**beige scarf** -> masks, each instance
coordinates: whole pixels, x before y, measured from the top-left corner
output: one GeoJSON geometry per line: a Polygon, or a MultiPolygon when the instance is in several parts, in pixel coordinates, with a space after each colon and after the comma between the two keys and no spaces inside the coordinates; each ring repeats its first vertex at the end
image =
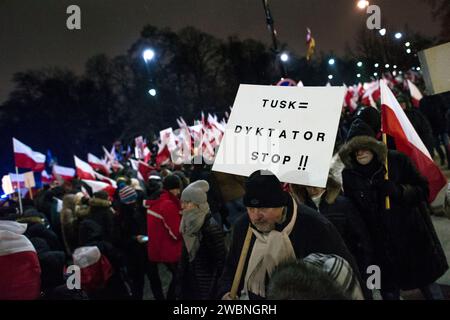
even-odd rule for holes
{"type": "Polygon", "coordinates": [[[293,213],[291,221],[288,224],[281,232],[273,230],[268,233],[263,234],[253,229],[252,230],[256,238],[249,261],[245,278],[243,293],[243,297],[248,296],[249,291],[260,296],[265,297],[266,295],[266,276],[270,276],[275,267],[280,263],[286,260],[293,259],[297,259],[291,242],[289,236],[292,231],[296,221],[297,215],[297,205],[295,201],[293,201],[293,213]]]}

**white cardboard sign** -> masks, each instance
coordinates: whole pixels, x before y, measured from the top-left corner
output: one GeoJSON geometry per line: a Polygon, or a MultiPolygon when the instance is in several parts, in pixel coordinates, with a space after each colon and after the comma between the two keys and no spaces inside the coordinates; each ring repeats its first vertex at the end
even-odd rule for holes
{"type": "Polygon", "coordinates": [[[345,91],[345,87],[288,87],[249,85],[240,85],[226,129],[213,166],[213,171],[217,171],[239,175],[248,176],[257,170],[264,169],[271,171],[283,182],[320,187],[325,187],[327,179],[338,127],[345,91]]]}

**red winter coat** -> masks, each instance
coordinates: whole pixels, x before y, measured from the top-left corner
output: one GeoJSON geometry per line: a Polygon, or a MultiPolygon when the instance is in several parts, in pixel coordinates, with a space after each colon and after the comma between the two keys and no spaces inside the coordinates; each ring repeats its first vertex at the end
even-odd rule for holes
{"type": "Polygon", "coordinates": [[[159,262],[174,263],[178,262],[181,256],[182,246],[182,237],[179,230],[181,219],[181,205],[179,199],[169,192],[164,190],[158,199],[154,200],[146,200],[144,204],[147,210],[148,249],[148,256],[150,261],[155,262],[159,262]]]}

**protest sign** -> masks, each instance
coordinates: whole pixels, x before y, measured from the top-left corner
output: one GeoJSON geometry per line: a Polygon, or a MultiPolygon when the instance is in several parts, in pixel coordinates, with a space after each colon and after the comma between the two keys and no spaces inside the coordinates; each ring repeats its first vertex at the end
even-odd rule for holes
{"type": "Polygon", "coordinates": [[[336,137],[345,91],[345,87],[284,87],[274,86],[240,85],[225,133],[217,154],[212,170],[239,175],[248,176],[253,172],[260,169],[270,170],[283,182],[320,187],[325,187],[336,137]]]}

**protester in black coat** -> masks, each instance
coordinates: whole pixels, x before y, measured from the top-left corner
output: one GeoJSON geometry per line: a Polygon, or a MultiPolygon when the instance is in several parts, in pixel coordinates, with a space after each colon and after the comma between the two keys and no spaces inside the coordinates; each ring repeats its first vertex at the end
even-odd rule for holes
{"type": "Polygon", "coordinates": [[[367,276],[367,268],[371,263],[373,251],[365,222],[358,211],[349,198],[341,195],[341,185],[330,176],[328,179],[326,188],[306,187],[306,194],[305,205],[317,211],[328,219],[336,228],[345,242],[350,251],[355,258],[364,281],[367,276]]]}
{"type": "Polygon", "coordinates": [[[252,236],[237,295],[247,295],[251,299],[260,299],[266,296],[264,284],[271,272],[280,262],[294,257],[298,259],[303,258],[312,253],[334,254],[343,258],[351,265],[354,272],[360,277],[355,261],[335,227],[327,219],[305,205],[297,205],[290,195],[282,190],[278,179],[269,172],[257,171],[251,175],[247,181],[244,202],[248,210],[248,214],[243,216],[237,221],[232,230],[232,242],[223,273],[219,281],[217,296],[224,299],[230,299],[229,294],[249,225],[252,229],[252,236]],[[282,211],[281,217],[273,214],[274,209],[282,211]],[[260,260],[262,255],[261,263],[250,263],[260,260]],[[267,249],[263,250],[265,240],[267,249]],[[274,223],[272,217],[278,221],[274,223]]]}
{"type": "Polygon", "coordinates": [[[105,240],[103,229],[97,222],[87,217],[79,224],[79,241],[80,247],[87,246],[96,246],[99,250],[108,260],[113,268],[113,275],[108,281],[107,285],[105,288],[89,294],[89,299],[128,299],[132,297],[130,282],[126,268],[126,263],[125,258],[121,251],[109,242],[105,240]]]}
{"type": "Polygon", "coordinates": [[[203,180],[198,180],[187,187],[183,192],[181,196],[181,200],[183,209],[180,230],[183,237],[183,246],[182,255],[177,274],[177,298],[181,299],[196,300],[214,299],[216,289],[217,281],[223,270],[226,253],[224,235],[221,229],[211,216],[207,199],[207,193],[209,189],[209,184],[203,180]]]}
{"type": "Polygon", "coordinates": [[[381,289],[384,299],[399,299],[399,289],[407,290],[418,288],[424,288],[431,284],[444,274],[448,267],[444,253],[431,221],[426,200],[428,195],[428,183],[419,173],[407,156],[395,151],[388,151],[384,144],[368,136],[360,136],[354,138],[341,149],[340,156],[345,166],[342,176],[345,195],[351,199],[362,215],[367,225],[375,253],[373,263],[381,267],[381,289]],[[389,181],[384,181],[386,154],[388,158],[389,181]],[[390,196],[391,210],[385,210],[385,196],[390,196]]]}
{"type": "MultiPolygon", "coordinates": [[[[447,160],[447,165],[450,169],[450,144],[448,135],[447,116],[448,108],[446,104],[443,96],[439,95],[435,95],[433,96],[425,96],[420,102],[420,110],[425,116],[428,120],[430,124],[433,131],[434,143],[434,147],[437,151],[439,155],[441,161],[441,165],[445,165],[445,157],[443,152],[441,148],[441,144],[444,144],[445,153],[447,160]]],[[[430,153],[434,156],[434,152],[430,153]]]]}

